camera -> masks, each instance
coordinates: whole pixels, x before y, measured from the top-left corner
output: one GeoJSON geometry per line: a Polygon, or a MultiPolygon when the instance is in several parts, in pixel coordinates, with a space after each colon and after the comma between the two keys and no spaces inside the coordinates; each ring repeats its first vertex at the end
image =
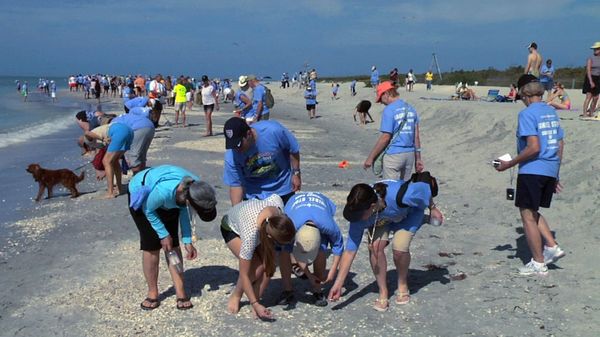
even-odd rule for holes
{"type": "Polygon", "coordinates": [[[515,191],[514,188],[507,188],[506,191],[506,199],[510,201],[510,200],[514,200],[515,195],[515,191]]]}

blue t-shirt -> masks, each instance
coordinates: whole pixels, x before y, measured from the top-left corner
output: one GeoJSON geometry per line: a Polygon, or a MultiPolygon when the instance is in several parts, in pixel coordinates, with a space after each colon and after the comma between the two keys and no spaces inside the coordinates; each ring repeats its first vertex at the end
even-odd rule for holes
{"type": "Polygon", "coordinates": [[[376,219],[383,226],[387,226],[389,231],[406,230],[412,233],[416,233],[422,225],[424,215],[424,211],[429,205],[429,201],[431,197],[431,191],[428,184],[420,182],[410,184],[403,199],[403,203],[410,207],[400,208],[396,202],[396,196],[404,181],[400,180],[384,180],[380,182],[387,184],[387,190],[385,200],[386,208],[377,215],[373,214],[368,220],[349,223],[349,231],[345,249],[351,251],[357,251],[362,239],[365,229],[372,227],[376,219]]]}
{"type": "Polygon", "coordinates": [[[256,116],[257,114],[258,103],[262,101],[262,110],[263,108],[261,115],[268,115],[270,111],[265,102],[265,100],[266,88],[261,84],[260,84],[254,88],[253,92],[253,96],[252,107],[249,112],[246,116],[247,118],[256,116]]]}
{"type": "Polygon", "coordinates": [[[150,113],[152,109],[149,107],[135,107],[131,109],[130,109],[128,114],[133,114],[142,116],[148,118],[150,118],[150,113]]]}
{"type": "Polygon", "coordinates": [[[389,133],[393,137],[403,121],[406,118],[404,125],[398,136],[395,138],[386,152],[386,154],[392,154],[410,152],[414,152],[415,148],[415,130],[420,121],[420,119],[415,109],[411,105],[400,99],[397,100],[386,106],[383,112],[380,128],[381,132],[389,133]]]}
{"type": "Polygon", "coordinates": [[[372,70],[371,79],[371,83],[378,83],[379,81],[379,74],[378,70],[374,70],[373,72],[372,70]]]}
{"type": "Polygon", "coordinates": [[[554,68],[553,66],[547,67],[548,66],[544,64],[543,66],[542,64],[540,75],[540,82],[545,83],[552,81],[552,78],[555,72],[554,68]],[[550,77],[546,75],[543,75],[546,73],[550,73],[550,77]]]}
{"type": "Polygon", "coordinates": [[[148,102],[148,97],[142,96],[140,97],[136,97],[128,100],[124,102],[124,105],[129,109],[131,109],[135,107],[141,107],[146,106],[146,105],[148,102]]]}
{"type": "Polygon", "coordinates": [[[353,80],[350,85],[350,88],[353,89],[355,88],[357,81],[355,80],[353,80]]]}
{"type": "MultiPolygon", "coordinates": [[[[246,106],[244,102],[241,98],[243,96],[247,98],[249,98],[247,94],[243,91],[241,90],[239,90],[235,92],[234,99],[234,105],[237,107],[235,108],[242,109],[246,107],[246,106]]],[[[250,108],[250,110],[245,113],[248,114],[251,110],[250,108]]]]}
{"type": "Polygon", "coordinates": [[[313,78],[311,81],[310,79],[309,86],[310,88],[311,86],[312,91],[315,92],[316,92],[316,82],[313,78]]]}
{"type": "Polygon", "coordinates": [[[300,146],[292,133],[277,121],[266,120],[252,124],[252,128],[256,131],[257,135],[256,143],[247,151],[243,153],[227,149],[225,153],[224,173],[223,178],[224,184],[233,187],[243,187],[246,199],[254,198],[263,199],[272,194],[284,195],[292,192],[290,154],[300,153],[300,146]]]}
{"type": "Polygon", "coordinates": [[[339,88],[338,86],[334,86],[333,88],[332,86],[332,92],[333,94],[337,94],[337,93],[339,89],[339,88]]]}
{"type": "MultiPolygon", "coordinates": [[[[334,218],[336,210],[335,204],[328,198],[322,194],[317,192],[304,192],[297,193],[289,199],[284,208],[284,212],[293,222],[297,231],[308,221],[312,221],[319,230],[321,237],[320,249],[325,252],[330,245],[333,254],[337,256],[341,255],[343,251],[343,239],[339,228],[334,218]]],[[[286,250],[291,252],[293,245],[287,245],[286,250]]]]}
{"type": "Polygon", "coordinates": [[[122,95],[124,106],[126,102],[130,100],[130,97],[132,93],[132,89],[127,86],[123,89],[122,94],[122,95]]]}
{"type": "Polygon", "coordinates": [[[156,212],[159,208],[166,209],[170,209],[179,208],[179,222],[181,227],[182,239],[183,243],[188,244],[192,242],[190,220],[188,210],[186,206],[180,206],[176,204],[175,192],[178,186],[184,177],[188,176],[198,181],[201,179],[198,176],[180,167],[169,165],[163,165],[144,170],[133,176],[129,184],[129,190],[131,194],[136,193],[142,186],[142,181],[145,175],[145,181],[144,186],[149,186],[151,190],[146,199],[142,205],[142,209],[148,220],[160,239],[166,238],[169,234],[156,212]]]}
{"type": "Polygon", "coordinates": [[[153,128],[154,130],[154,125],[152,121],[146,117],[142,115],[138,114],[124,114],[120,116],[113,119],[111,123],[119,123],[124,124],[130,127],[134,131],[145,128],[153,128]]]}
{"type": "Polygon", "coordinates": [[[543,102],[537,102],[531,104],[525,109],[520,112],[518,118],[517,143],[517,150],[519,154],[527,145],[527,136],[537,136],[540,144],[540,151],[536,158],[530,160],[519,164],[519,174],[533,174],[558,178],[560,163],[560,159],[558,154],[559,148],[559,142],[564,136],[564,132],[559,123],[559,119],[555,109],[543,102]]]}
{"type": "Polygon", "coordinates": [[[315,93],[311,90],[305,90],[304,95],[305,100],[306,98],[306,104],[309,105],[315,105],[316,103],[316,93],[315,93]]]}

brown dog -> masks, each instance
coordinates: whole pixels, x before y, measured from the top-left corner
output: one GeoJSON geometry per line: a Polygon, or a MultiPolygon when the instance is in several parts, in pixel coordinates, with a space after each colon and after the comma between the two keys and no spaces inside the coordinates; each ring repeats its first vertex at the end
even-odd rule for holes
{"type": "Polygon", "coordinates": [[[76,188],[76,184],[84,179],[84,172],[82,171],[80,176],[75,175],[73,172],[67,169],[49,170],[41,168],[39,164],[30,164],[26,170],[33,175],[35,181],[39,182],[39,189],[38,194],[35,200],[39,202],[43,193],[46,188],[48,189],[48,198],[52,198],[52,190],[55,185],[60,183],[71,192],[71,197],[73,198],[77,197],[79,193],[76,188]]]}

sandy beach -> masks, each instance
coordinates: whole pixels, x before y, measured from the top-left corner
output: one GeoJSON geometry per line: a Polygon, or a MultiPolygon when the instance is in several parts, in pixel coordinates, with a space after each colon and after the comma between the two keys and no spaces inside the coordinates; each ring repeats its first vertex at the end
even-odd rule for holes
{"type": "MultiPolygon", "coordinates": [[[[86,180],[79,185],[82,196],[71,200],[62,189],[54,198],[32,205],[27,217],[9,225],[13,232],[0,245],[0,336],[238,336],[597,336],[600,331],[600,271],[596,270],[600,230],[597,225],[600,179],[598,164],[600,122],[582,121],[578,118],[584,98],[579,90],[568,90],[575,111],[558,111],[565,134],[565,154],[560,176],[565,190],[553,199],[552,208],[542,211],[567,255],[554,266],[547,277],[522,277],[515,271],[530,258],[518,211],[512,201],[505,200],[505,189],[510,186],[510,172],[496,173],[489,161],[505,153],[516,154],[515,135],[518,114],[524,104],[447,100],[455,89],[449,86],[436,86],[428,92],[423,84],[417,84],[413,93],[399,89],[400,97],[415,107],[421,118],[421,140],[425,167],[440,181],[440,193],[436,201],[447,219],[440,228],[424,224],[411,245],[412,260],[409,279],[413,302],[405,306],[391,304],[389,312],[379,313],[371,308],[377,289],[369,264],[366,244],[360,247],[342,299],[321,309],[311,304],[308,283],[294,278],[298,304],[292,309],[273,305],[282,288],[278,271],[268,287],[263,302],[272,308],[277,320],[271,323],[254,320],[246,300],[237,316],[226,313],[227,296],[237,278],[237,262],[222,240],[219,230],[220,216],[230,208],[228,189],[222,182],[224,145],[223,124],[232,114],[232,104],[224,104],[212,115],[216,136],[204,138],[204,114],[197,105],[188,114],[189,127],[160,126],[148,154],[148,165],[176,164],[198,174],[217,189],[219,216],[209,224],[196,219],[198,259],[186,262],[185,280],[195,308],[186,312],[176,311],[174,290],[163,260],[159,280],[162,305],[152,312],[141,311],[139,305],[147,291],[141,268],[138,233],[128,211],[126,196],[102,201],[107,183],[95,181],[92,167],[86,167],[86,180]]],[[[357,96],[351,97],[348,83],[342,83],[337,101],[330,98],[331,83],[318,83],[318,119],[308,120],[302,92],[296,88],[280,89],[275,81],[269,85],[277,102],[271,116],[293,131],[301,146],[302,191],[321,191],[338,205],[337,220],[346,239],[348,224],[341,215],[347,193],[355,183],[377,181],[372,172],[363,170],[362,164],[377,139],[382,105],[374,104],[370,111],[376,122],[361,126],[352,121],[353,109],[362,98],[374,101],[374,91],[359,84],[357,96]],[[350,162],[347,169],[337,168],[342,159],[350,162]]],[[[388,253],[388,281],[395,292],[396,272],[388,253]]],[[[175,119],[170,106],[163,113],[161,124],[175,119]]],[[[472,87],[479,96],[486,96],[489,87],[472,87]]],[[[38,186],[31,179],[31,197],[38,186]]]]}

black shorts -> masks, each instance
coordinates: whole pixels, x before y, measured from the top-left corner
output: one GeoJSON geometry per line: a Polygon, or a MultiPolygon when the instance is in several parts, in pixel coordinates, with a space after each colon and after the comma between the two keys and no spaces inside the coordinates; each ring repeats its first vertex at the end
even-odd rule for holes
{"type": "Polygon", "coordinates": [[[236,238],[237,238],[241,237],[230,229],[227,223],[227,220],[228,216],[226,215],[222,217],[221,223],[220,230],[225,243],[227,243],[232,240],[236,238]]]}
{"type": "Polygon", "coordinates": [[[214,104],[209,104],[211,105],[203,105],[204,111],[207,112],[213,112],[214,108],[214,104]]]}
{"type": "Polygon", "coordinates": [[[519,174],[517,180],[517,188],[516,192],[515,205],[520,208],[531,209],[537,211],[540,207],[549,208],[551,203],[552,197],[554,193],[556,185],[556,178],[546,176],[529,174],[519,174]]]}
{"type": "Polygon", "coordinates": [[[314,110],[316,105],[314,104],[306,104],[306,109],[310,111],[310,110],[314,110]]]}
{"type": "Polygon", "coordinates": [[[369,110],[371,106],[371,102],[367,100],[364,100],[360,102],[359,103],[356,107],[357,111],[363,113],[368,113],[369,110]]]}
{"type": "Polygon", "coordinates": [[[586,75],[584,79],[584,82],[582,92],[584,94],[591,93],[593,97],[594,96],[598,96],[600,93],[600,76],[592,76],[592,80],[595,85],[596,86],[592,89],[589,81],[587,75],[586,75]]]}
{"type": "MultiPolygon", "coordinates": [[[[140,250],[147,251],[153,251],[160,250],[162,247],[158,235],[151,225],[141,208],[137,211],[129,208],[130,213],[138,229],[140,236],[140,250]]],[[[179,247],[179,211],[178,207],[173,209],[158,209],[157,213],[162,222],[164,223],[167,230],[172,239],[172,247],[179,247]]]]}

